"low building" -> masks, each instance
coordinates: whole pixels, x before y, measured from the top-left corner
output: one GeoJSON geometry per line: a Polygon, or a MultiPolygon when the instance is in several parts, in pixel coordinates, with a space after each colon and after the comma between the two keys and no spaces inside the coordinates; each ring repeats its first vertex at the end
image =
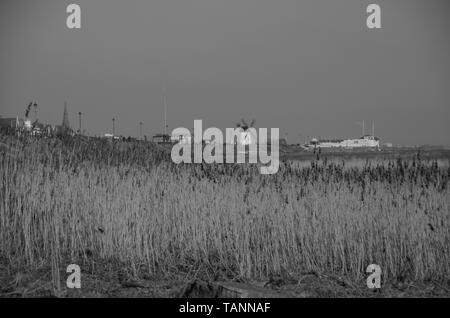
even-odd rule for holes
{"type": "Polygon", "coordinates": [[[109,133],[105,133],[104,136],[104,138],[116,140],[119,140],[120,138],[119,136],[115,136],[115,135],[109,133]]]}
{"type": "Polygon", "coordinates": [[[157,134],[152,137],[152,141],[159,144],[168,144],[172,143],[171,138],[172,137],[168,134],[157,134]]]}
{"type": "Polygon", "coordinates": [[[3,128],[9,128],[13,129],[17,128],[18,124],[18,118],[4,118],[0,116],[0,127],[3,128]]]}
{"type": "Polygon", "coordinates": [[[184,144],[188,144],[192,143],[192,138],[190,134],[183,135],[179,134],[181,135],[172,135],[170,138],[171,142],[176,143],[184,144]]]}

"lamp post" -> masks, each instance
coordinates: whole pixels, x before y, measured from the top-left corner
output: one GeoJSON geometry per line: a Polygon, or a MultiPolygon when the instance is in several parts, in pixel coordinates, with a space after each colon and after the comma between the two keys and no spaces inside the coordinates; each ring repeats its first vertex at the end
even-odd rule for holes
{"type": "Polygon", "coordinates": [[[79,134],[81,134],[82,128],[81,119],[82,121],[81,116],[82,118],[82,112],[80,112],[78,113],[79,117],[79,134]]]}
{"type": "Polygon", "coordinates": [[[113,136],[115,136],[115,118],[112,118],[113,132],[113,136]]]}

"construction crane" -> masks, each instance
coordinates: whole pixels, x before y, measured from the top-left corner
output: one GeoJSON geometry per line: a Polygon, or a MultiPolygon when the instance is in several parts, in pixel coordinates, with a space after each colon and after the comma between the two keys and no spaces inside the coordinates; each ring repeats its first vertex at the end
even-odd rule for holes
{"type": "Polygon", "coordinates": [[[31,108],[33,106],[33,102],[30,102],[27,107],[25,111],[25,118],[28,119],[31,108]]]}

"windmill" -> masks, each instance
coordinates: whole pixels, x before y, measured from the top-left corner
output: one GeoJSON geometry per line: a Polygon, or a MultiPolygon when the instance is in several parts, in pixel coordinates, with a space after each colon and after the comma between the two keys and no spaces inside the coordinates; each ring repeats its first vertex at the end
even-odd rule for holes
{"type": "Polygon", "coordinates": [[[38,105],[36,101],[33,104],[33,105],[35,112],[35,121],[33,122],[32,126],[33,130],[36,126],[38,122],[37,113],[38,105]]]}
{"type": "Polygon", "coordinates": [[[241,121],[237,123],[236,127],[240,129],[240,137],[238,141],[240,144],[245,145],[249,145],[254,143],[258,140],[253,129],[250,128],[254,128],[255,120],[253,119],[249,125],[245,120],[246,119],[241,119],[241,121]]]}
{"type": "MultiPolygon", "coordinates": [[[[33,102],[30,102],[27,107],[25,111],[25,118],[24,125],[24,129],[28,130],[28,131],[32,129],[32,124],[30,118],[29,120],[29,116],[32,106],[33,108],[33,102]]],[[[37,107],[37,105],[35,102],[36,106],[34,107],[37,107]]]]}

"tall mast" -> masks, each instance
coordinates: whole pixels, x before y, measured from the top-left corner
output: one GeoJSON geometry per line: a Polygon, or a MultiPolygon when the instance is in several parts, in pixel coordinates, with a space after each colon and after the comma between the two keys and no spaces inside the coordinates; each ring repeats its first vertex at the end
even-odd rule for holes
{"type": "Polygon", "coordinates": [[[375,130],[374,121],[372,121],[372,136],[375,136],[375,130]]]}
{"type": "Polygon", "coordinates": [[[167,110],[166,97],[164,94],[163,98],[164,110],[164,135],[167,135],[167,110]]]}

